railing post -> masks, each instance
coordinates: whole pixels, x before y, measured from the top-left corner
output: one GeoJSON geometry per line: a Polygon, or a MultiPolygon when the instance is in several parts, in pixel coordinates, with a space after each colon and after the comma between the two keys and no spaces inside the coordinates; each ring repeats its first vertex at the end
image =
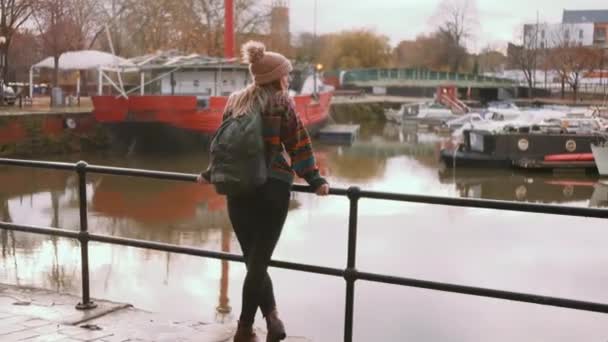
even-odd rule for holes
{"type": "Polygon", "coordinates": [[[81,267],[82,289],[82,302],[76,305],[76,309],[81,310],[88,310],[96,308],[98,306],[90,300],[89,271],[88,244],[89,240],[88,229],[87,199],[86,180],[86,170],[88,165],[85,161],[81,161],[76,164],[76,171],[78,175],[79,200],[80,218],[80,232],[79,239],[81,250],[81,267]]]}
{"type": "Polygon", "coordinates": [[[346,281],[345,321],[344,342],[352,342],[353,330],[354,302],[354,286],[357,279],[356,260],[357,234],[358,205],[358,201],[360,198],[360,188],[356,187],[350,187],[347,192],[350,204],[349,219],[348,246],[348,250],[347,267],[345,271],[344,277],[346,281]]]}

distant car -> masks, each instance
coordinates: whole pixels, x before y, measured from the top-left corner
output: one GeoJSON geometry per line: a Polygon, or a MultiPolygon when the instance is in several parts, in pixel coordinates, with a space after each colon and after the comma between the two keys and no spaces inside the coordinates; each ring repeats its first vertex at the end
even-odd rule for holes
{"type": "Polygon", "coordinates": [[[3,103],[7,105],[14,105],[16,101],[16,95],[13,89],[9,86],[4,85],[3,90],[3,103]]]}

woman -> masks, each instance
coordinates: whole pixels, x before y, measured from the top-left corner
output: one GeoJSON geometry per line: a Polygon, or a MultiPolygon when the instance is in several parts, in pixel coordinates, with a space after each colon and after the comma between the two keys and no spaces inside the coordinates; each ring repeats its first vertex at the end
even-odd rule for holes
{"type": "MultiPolygon", "coordinates": [[[[289,74],[292,70],[291,62],[280,54],[266,51],[262,43],[250,41],[243,46],[243,59],[248,63],[253,83],[230,96],[223,115],[224,120],[232,116],[257,114],[256,109],[262,114],[265,148],[265,155],[269,169],[267,182],[250,194],[227,198],[229,216],[246,261],[247,271],[243,287],[242,300],[242,307],[234,342],[253,342],[258,340],[253,329],[254,319],[258,306],[266,320],[268,332],[267,342],[283,340],[286,336],[283,324],[278,316],[271,279],[267,272],[267,268],[280,235],[287,215],[290,197],[290,189],[294,179],[294,173],[306,180],[315,191],[316,195],[324,196],[329,193],[329,186],[325,179],[320,176],[314,157],[310,138],[295,110],[294,101],[288,97],[289,74]]],[[[209,175],[204,171],[199,178],[199,182],[209,182],[209,175]]]]}

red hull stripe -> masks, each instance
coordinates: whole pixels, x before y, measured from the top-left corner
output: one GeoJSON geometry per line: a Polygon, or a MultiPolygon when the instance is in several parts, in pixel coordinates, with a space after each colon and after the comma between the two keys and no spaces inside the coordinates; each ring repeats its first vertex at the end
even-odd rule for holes
{"type": "MultiPolygon", "coordinates": [[[[203,108],[198,107],[196,96],[173,96],[147,95],[145,96],[133,96],[128,99],[120,98],[113,96],[93,96],[94,116],[98,122],[115,123],[128,121],[133,122],[156,122],[165,123],[180,128],[210,134],[214,133],[221,124],[223,111],[227,101],[227,97],[210,97],[207,107],[203,108]]],[[[318,102],[313,102],[311,96],[295,96],[296,110],[299,114],[303,124],[307,127],[318,124],[326,120],[329,114],[332,93],[320,93],[318,102]]]]}
{"type": "Polygon", "coordinates": [[[544,160],[547,161],[594,161],[594,158],[592,153],[581,153],[579,154],[567,154],[549,155],[545,156],[544,160]]]}

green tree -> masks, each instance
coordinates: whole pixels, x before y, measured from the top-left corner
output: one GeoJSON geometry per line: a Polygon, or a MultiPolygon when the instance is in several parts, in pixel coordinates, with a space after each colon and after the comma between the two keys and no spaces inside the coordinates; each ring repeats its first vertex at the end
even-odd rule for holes
{"type": "Polygon", "coordinates": [[[388,37],[367,29],[359,29],[324,35],[316,38],[312,35],[308,33],[300,35],[298,41],[296,48],[296,59],[301,62],[322,63],[326,70],[353,68],[386,67],[390,65],[392,60],[392,53],[388,37]]]}

